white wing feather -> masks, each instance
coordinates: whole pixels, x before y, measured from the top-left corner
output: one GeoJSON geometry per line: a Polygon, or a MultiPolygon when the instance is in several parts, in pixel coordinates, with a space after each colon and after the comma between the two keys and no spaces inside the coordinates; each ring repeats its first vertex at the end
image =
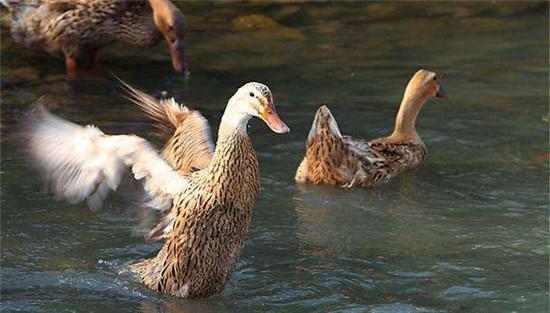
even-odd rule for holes
{"type": "Polygon", "coordinates": [[[74,203],[86,200],[88,205],[92,209],[97,209],[101,207],[110,190],[116,190],[128,168],[132,170],[135,179],[143,181],[145,189],[156,208],[163,209],[170,207],[172,198],[184,189],[187,184],[187,180],[176,172],[157,152],[146,140],[134,135],[106,135],[95,126],[81,126],[56,117],[41,107],[37,112],[31,122],[29,146],[31,155],[37,162],[39,167],[44,170],[56,196],[74,203]]]}

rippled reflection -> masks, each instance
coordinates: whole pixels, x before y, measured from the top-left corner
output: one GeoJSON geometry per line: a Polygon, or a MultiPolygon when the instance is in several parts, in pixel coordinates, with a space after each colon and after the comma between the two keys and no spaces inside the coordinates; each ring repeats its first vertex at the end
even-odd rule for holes
{"type": "Polygon", "coordinates": [[[301,3],[215,2],[179,2],[192,25],[187,44],[190,80],[173,74],[165,47],[142,51],[115,46],[105,50],[103,64],[120,77],[154,95],[167,94],[204,113],[216,129],[227,99],[244,81],[263,81],[272,89],[279,114],[293,130],[288,136],[275,136],[261,123],[253,122],[249,130],[260,159],[263,190],[257,201],[247,243],[234,275],[224,292],[209,299],[185,300],[162,296],[145,289],[127,267],[158,252],[159,244],[146,244],[142,236],[158,216],[136,208],[139,191],[131,184],[108,199],[106,208],[93,214],[83,206],[57,202],[46,192],[22,151],[19,121],[38,97],[52,106],[57,114],[80,123],[94,123],[109,133],[133,133],[149,138],[160,147],[149,121],[135,106],[122,98],[114,82],[85,75],[77,87],[66,83],[62,61],[24,50],[2,32],[2,83],[1,286],[3,311],[63,312],[78,311],[123,312],[454,312],[543,312],[548,306],[548,223],[548,4],[544,2],[301,3]],[[428,148],[428,158],[418,169],[404,173],[386,186],[369,190],[343,190],[317,186],[296,186],[292,179],[303,152],[305,139],[317,106],[328,104],[344,133],[369,139],[389,134],[407,80],[421,66],[440,73],[450,100],[426,103],[416,125],[428,148]]]}

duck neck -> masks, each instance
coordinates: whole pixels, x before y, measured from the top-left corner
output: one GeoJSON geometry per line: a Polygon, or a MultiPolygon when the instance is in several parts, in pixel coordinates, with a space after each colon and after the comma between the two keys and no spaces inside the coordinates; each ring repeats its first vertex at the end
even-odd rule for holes
{"type": "Polygon", "coordinates": [[[395,127],[393,133],[388,137],[391,139],[397,141],[416,141],[420,140],[415,127],[416,120],[419,112],[422,106],[427,100],[419,94],[410,92],[407,88],[399,109],[395,122],[395,127]]]}
{"type": "Polygon", "coordinates": [[[230,136],[234,134],[238,134],[242,136],[248,137],[247,130],[248,121],[250,120],[251,116],[248,114],[239,112],[233,109],[237,104],[232,103],[231,99],[222,117],[219,129],[219,138],[230,136]]]}
{"type": "Polygon", "coordinates": [[[159,12],[159,11],[167,9],[172,10],[175,8],[173,3],[169,0],[148,0],[149,3],[154,13],[155,12],[159,12]]]}
{"type": "Polygon", "coordinates": [[[251,115],[236,112],[231,109],[231,105],[229,104],[223,116],[220,124],[215,152],[211,164],[211,170],[215,172],[239,171],[238,165],[244,162],[233,162],[237,159],[251,157],[255,157],[250,140],[247,133],[247,125],[251,115]]]}

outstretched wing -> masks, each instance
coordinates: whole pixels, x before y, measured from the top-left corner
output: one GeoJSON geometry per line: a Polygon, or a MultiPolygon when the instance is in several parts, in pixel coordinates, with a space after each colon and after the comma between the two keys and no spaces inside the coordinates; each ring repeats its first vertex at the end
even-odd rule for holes
{"type": "Polygon", "coordinates": [[[154,121],[154,125],[160,132],[161,137],[167,138],[173,135],[176,129],[181,122],[190,112],[186,106],[178,104],[173,98],[167,99],[162,99],[158,100],[144,92],[133,87],[116,76],[112,75],[118,80],[123,91],[125,92],[124,97],[136,104],[150,119],[154,121]]]}
{"type": "Polygon", "coordinates": [[[39,107],[30,119],[29,148],[30,154],[45,173],[57,197],[62,198],[74,203],[86,200],[88,205],[92,209],[99,209],[110,190],[116,190],[126,172],[131,169],[135,180],[143,180],[145,190],[151,198],[150,206],[160,209],[169,208],[173,197],[184,189],[188,181],[162,159],[152,146],[144,139],[134,135],[107,135],[93,125],[82,126],[66,121],[51,114],[44,107],[39,107]]]}
{"type": "Polygon", "coordinates": [[[131,86],[123,81],[118,79],[126,93],[128,99],[136,104],[155,122],[155,126],[160,130],[163,138],[169,138],[163,150],[163,157],[171,164],[173,168],[184,174],[207,167],[213,156],[214,150],[214,146],[211,134],[211,130],[207,120],[197,111],[191,111],[186,107],[178,103],[172,98],[158,100],[151,96],[131,86]]]}

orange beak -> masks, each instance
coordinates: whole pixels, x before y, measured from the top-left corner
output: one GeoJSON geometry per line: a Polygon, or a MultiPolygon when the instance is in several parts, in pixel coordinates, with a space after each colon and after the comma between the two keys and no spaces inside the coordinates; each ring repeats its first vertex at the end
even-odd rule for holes
{"type": "Polygon", "coordinates": [[[275,110],[274,107],[270,106],[266,106],[266,108],[262,114],[261,113],[261,118],[270,128],[273,131],[281,134],[290,132],[290,128],[284,123],[275,110]]]}

